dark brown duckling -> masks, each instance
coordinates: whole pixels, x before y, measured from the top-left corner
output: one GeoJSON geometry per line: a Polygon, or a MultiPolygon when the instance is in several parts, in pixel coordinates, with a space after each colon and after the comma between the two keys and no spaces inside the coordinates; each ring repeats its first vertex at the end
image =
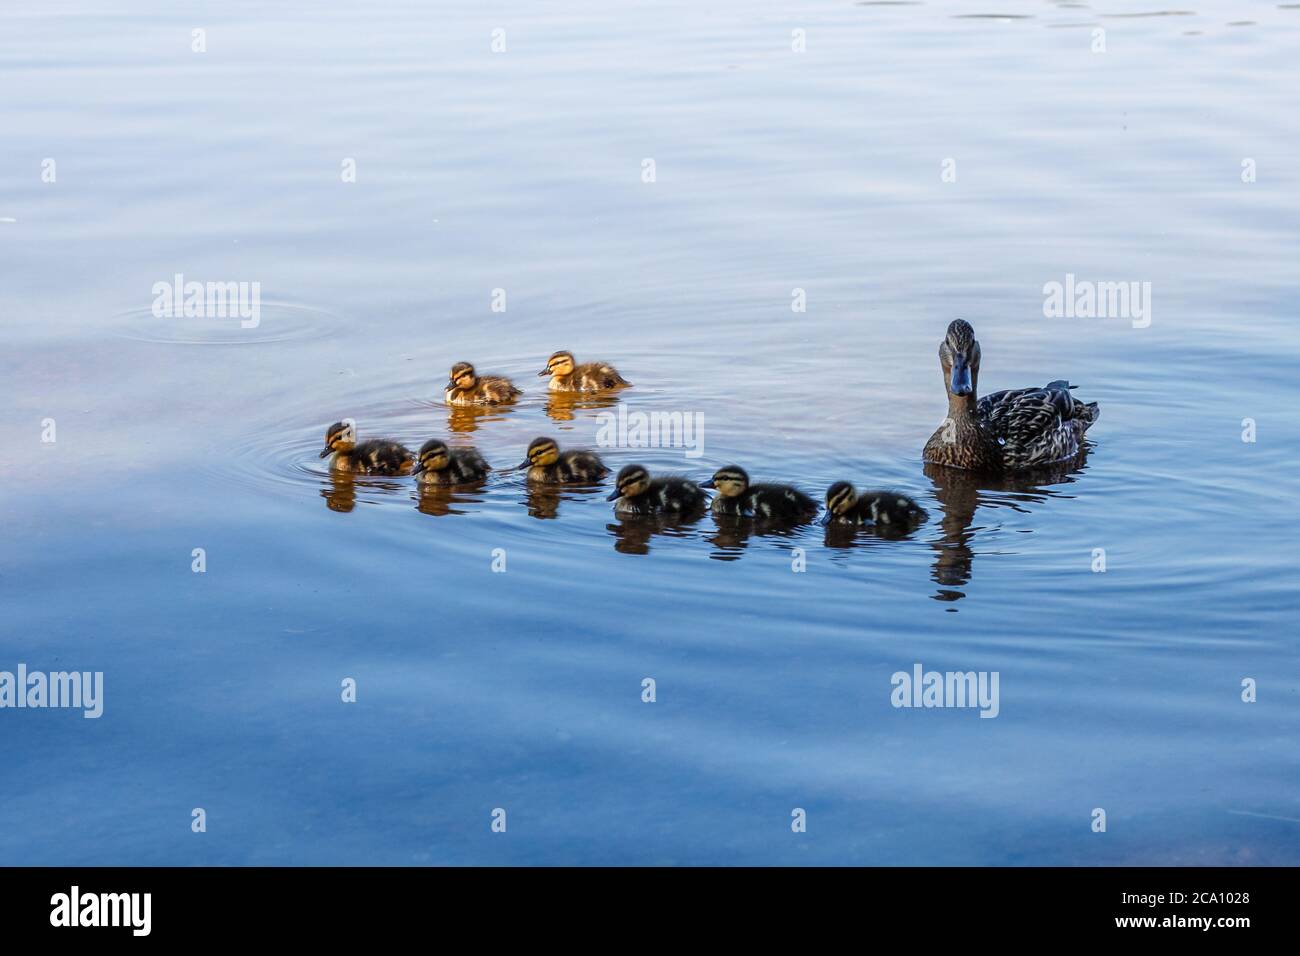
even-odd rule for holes
{"type": "Polygon", "coordinates": [[[919,526],[928,517],[927,512],[909,496],[890,490],[871,490],[859,494],[850,483],[841,481],[830,486],[826,493],[827,512],[823,523],[873,524],[880,533],[907,533],[919,526]]]}
{"type": "Polygon", "coordinates": [[[718,490],[718,494],[712,501],[711,510],[714,514],[786,521],[807,521],[815,517],[819,508],[816,501],[793,486],[781,484],[751,484],[747,474],[741,467],[730,465],[720,469],[707,481],[701,484],[701,488],[718,490]]]}
{"type": "Polygon", "coordinates": [[[450,485],[472,483],[486,478],[491,468],[477,450],[472,447],[451,448],[442,440],[432,439],[421,446],[414,472],[421,484],[450,485]]]}
{"type": "Polygon", "coordinates": [[[551,438],[541,437],[533,440],[528,447],[525,460],[517,467],[528,468],[527,480],[531,482],[548,483],[591,483],[599,481],[608,474],[609,470],[596,453],[582,449],[572,449],[561,452],[556,442],[551,438]]]}
{"type": "Polygon", "coordinates": [[[538,373],[538,377],[550,376],[549,390],[571,392],[599,392],[629,385],[615,367],[603,362],[576,363],[572,353],[562,350],[554,353],[547,359],[546,368],[538,373]]]}
{"type": "Polygon", "coordinates": [[[451,368],[449,381],[444,392],[446,403],[454,405],[465,405],[504,404],[514,401],[522,392],[507,378],[500,376],[478,376],[472,364],[466,362],[458,362],[451,368]]]}
{"type": "Polygon", "coordinates": [[[614,513],[625,515],[649,515],[653,514],[692,515],[702,512],[709,499],[695,482],[678,476],[664,476],[653,478],[643,466],[634,463],[623,468],[616,477],[616,489],[606,500],[617,501],[614,513]]]}
{"type": "Polygon", "coordinates": [[[386,439],[371,439],[358,443],[356,439],[355,423],[351,418],[332,424],[327,430],[324,448],[319,455],[322,459],[332,455],[330,466],[332,472],[365,475],[393,476],[410,474],[415,464],[414,454],[398,442],[386,439]]]}

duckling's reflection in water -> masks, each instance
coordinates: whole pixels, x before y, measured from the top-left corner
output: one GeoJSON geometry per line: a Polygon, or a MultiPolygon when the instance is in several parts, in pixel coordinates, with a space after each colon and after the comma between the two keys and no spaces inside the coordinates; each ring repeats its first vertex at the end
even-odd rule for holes
{"type": "Polygon", "coordinates": [[[525,501],[529,516],[540,519],[552,519],[558,517],[560,505],[562,501],[579,501],[603,491],[599,483],[558,485],[532,482],[527,485],[525,501]]]}
{"type": "Polygon", "coordinates": [[[987,507],[1008,507],[1026,513],[1030,510],[1023,505],[1040,503],[1061,493],[1044,489],[1049,486],[1076,482],[1075,476],[1085,470],[1088,445],[1078,457],[1057,467],[1007,476],[984,476],[969,471],[926,463],[924,471],[934,485],[934,493],[943,514],[940,524],[942,538],[930,543],[936,553],[932,569],[932,580],[941,587],[932,597],[936,601],[954,602],[966,597],[962,589],[971,580],[974,552],[971,544],[981,528],[973,526],[975,514],[981,504],[987,507]],[[981,492],[1002,492],[1007,494],[999,498],[981,497],[981,492]]]}
{"type": "Polygon", "coordinates": [[[485,481],[480,481],[471,484],[459,485],[445,485],[423,484],[418,486],[413,497],[416,503],[416,509],[424,514],[436,517],[471,513],[474,509],[464,506],[480,504],[485,500],[481,493],[485,481]]]}
{"type": "Polygon", "coordinates": [[[331,472],[328,478],[329,486],[320,488],[320,494],[325,500],[329,510],[342,513],[347,513],[354,510],[356,503],[356,487],[354,478],[351,474],[345,473],[331,472]]]}
{"type": "Polygon", "coordinates": [[[576,411],[604,409],[616,406],[620,396],[616,393],[606,393],[588,394],[573,392],[548,392],[546,404],[546,414],[555,422],[574,421],[576,411]]]}
{"type": "Polygon", "coordinates": [[[705,535],[705,539],[717,549],[709,554],[710,559],[724,561],[738,561],[749,544],[750,537],[794,538],[809,522],[796,519],[759,519],[713,513],[711,517],[715,526],[714,533],[705,535]]]}
{"type": "Polygon", "coordinates": [[[503,419],[516,410],[514,405],[504,404],[502,405],[466,405],[462,406],[452,405],[447,406],[448,414],[448,429],[454,432],[465,433],[476,431],[479,427],[480,422],[493,421],[503,419]]]}
{"type": "Polygon", "coordinates": [[[619,521],[607,524],[606,529],[615,539],[614,547],[617,552],[629,554],[649,554],[651,540],[657,536],[683,538],[691,536],[695,526],[704,512],[699,513],[687,516],[643,515],[622,516],[619,521]]]}

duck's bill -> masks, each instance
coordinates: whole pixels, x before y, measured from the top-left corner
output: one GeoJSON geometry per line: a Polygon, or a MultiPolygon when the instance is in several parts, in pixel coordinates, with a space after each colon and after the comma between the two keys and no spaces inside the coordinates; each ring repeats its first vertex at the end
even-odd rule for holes
{"type": "Polygon", "coordinates": [[[537,373],[537,377],[545,377],[550,376],[551,372],[549,368],[544,369],[537,373]]]}
{"type": "Polygon", "coordinates": [[[331,454],[332,450],[330,447],[326,447],[320,453],[318,458],[323,459],[331,454]]]}
{"type": "Polygon", "coordinates": [[[828,526],[831,522],[833,516],[831,511],[828,508],[820,517],[816,519],[816,523],[822,526],[828,526]]]}
{"type": "Polygon", "coordinates": [[[457,387],[454,381],[449,380],[446,384],[445,390],[453,390],[457,387]]]}
{"type": "Polygon", "coordinates": [[[699,483],[698,487],[702,489],[716,489],[715,481],[711,478],[699,483]]]}
{"type": "Polygon", "coordinates": [[[616,490],[607,496],[606,501],[614,501],[622,496],[622,492],[616,489],[616,490]]]}
{"type": "Polygon", "coordinates": [[[425,470],[423,464],[416,462],[412,468],[410,473],[413,475],[417,475],[421,474],[425,470]]]}
{"type": "Polygon", "coordinates": [[[514,467],[517,470],[528,468],[531,464],[530,460],[526,459],[514,467]]]}
{"type": "Polygon", "coordinates": [[[964,358],[960,358],[953,365],[951,373],[950,390],[954,395],[963,396],[969,394],[973,391],[970,368],[964,358]]]}

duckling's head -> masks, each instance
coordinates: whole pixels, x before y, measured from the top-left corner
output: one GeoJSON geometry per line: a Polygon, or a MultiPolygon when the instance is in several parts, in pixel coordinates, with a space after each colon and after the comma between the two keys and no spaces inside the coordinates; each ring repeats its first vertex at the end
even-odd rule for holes
{"type": "Polygon", "coordinates": [[[621,497],[633,497],[643,494],[650,486],[650,475],[644,467],[638,464],[633,464],[624,467],[618,474],[615,482],[616,486],[615,491],[608,496],[607,500],[612,501],[621,497]]]}
{"type": "Polygon", "coordinates": [[[749,485],[749,477],[743,469],[737,466],[729,465],[720,469],[707,481],[699,486],[708,489],[716,489],[722,497],[736,497],[742,495],[749,485]]]}
{"type": "Polygon", "coordinates": [[[474,367],[469,362],[459,362],[451,367],[448,388],[470,389],[478,382],[474,367]]]}
{"type": "Polygon", "coordinates": [[[355,422],[351,419],[345,419],[331,425],[327,430],[324,448],[318,456],[323,459],[335,452],[349,452],[356,446],[355,422]]]}
{"type": "Polygon", "coordinates": [[[413,470],[413,474],[419,474],[425,471],[437,471],[447,468],[450,463],[450,451],[445,442],[437,439],[431,439],[422,445],[417,456],[417,461],[413,470]]]}
{"type": "Polygon", "coordinates": [[[974,396],[977,385],[980,359],[980,347],[971,325],[963,319],[956,319],[949,325],[944,341],[940,344],[939,353],[947,390],[953,396],[974,396]]]}
{"type": "Polygon", "coordinates": [[[827,509],[830,515],[838,517],[847,513],[856,505],[858,498],[856,491],[849,482],[840,481],[835,483],[828,488],[825,498],[827,509]]]}
{"type": "Polygon", "coordinates": [[[538,377],[561,377],[569,375],[574,371],[575,361],[572,353],[562,350],[554,353],[548,358],[545,369],[538,373],[538,377]]]}
{"type": "Polygon", "coordinates": [[[532,467],[537,466],[544,467],[553,465],[559,460],[559,449],[557,443],[552,439],[545,437],[540,437],[533,440],[528,447],[526,454],[526,458],[518,467],[532,467]]]}

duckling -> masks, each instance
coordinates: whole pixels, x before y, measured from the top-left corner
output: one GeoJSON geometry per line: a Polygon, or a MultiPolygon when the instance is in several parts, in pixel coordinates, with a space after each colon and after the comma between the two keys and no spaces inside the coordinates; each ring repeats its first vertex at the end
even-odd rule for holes
{"type": "Polygon", "coordinates": [[[444,392],[446,403],[454,405],[502,404],[514,401],[522,392],[507,378],[499,376],[478,376],[473,366],[467,362],[458,362],[451,368],[449,381],[444,392]]]}
{"type": "Polygon", "coordinates": [[[415,464],[414,457],[410,451],[398,442],[385,439],[369,439],[358,444],[356,438],[355,423],[351,418],[332,424],[327,431],[324,448],[319,455],[322,459],[332,455],[330,466],[332,472],[365,475],[379,475],[388,476],[410,474],[415,464]]]}
{"type": "Polygon", "coordinates": [[[716,488],[718,494],[712,501],[711,510],[714,514],[785,520],[807,520],[816,516],[818,506],[816,501],[793,486],[778,484],[751,484],[747,474],[741,467],[730,465],[720,469],[707,481],[700,485],[706,489],[716,488]]]}
{"type": "Polygon", "coordinates": [[[830,486],[826,493],[827,512],[823,523],[874,524],[878,531],[895,532],[906,532],[914,529],[927,518],[927,513],[911,498],[901,493],[889,490],[864,491],[861,496],[849,482],[839,481],[830,486]]]}
{"type": "Polygon", "coordinates": [[[447,485],[464,484],[481,480],[486,477],[491,468],[477,450],[471,447],[449,448],[445,442],[437,439],[431,439],[421,446],[414,472],[421,484],[447,485]]]}
{"type": "Polygon", "coordinates": [[[1075,387],[1064,380],[1051,381],[1047,386],[1001,391],[976,399],[981,353],[971,324],[959,318],[950,324],[938,351],[950,408],[946,420],[927,442],[922,457],[928,463],[996,474],[1009,473],[1042,467],[1076,458],[1084,446],[1084,434],[1099,418],[1099,405],[1075,400],[1069,392],[1075,387]]]}
{"type": "Polygon", "coordinates": [[[540,437],[533,440],[528,447],[525,460],[517,467],[528,467],[527,480],[531,482],[554,483],[589,483],[598,481],[608,474],[609,470],[596,453],[587,450],[573,449],[561,452],[553,439],[540,437]]]}
{"type": "Polygon", "coordinates": [[[613,366],[600,362],[591,362],[577,365],[571,352],[562,350],[554,353],[547,359],[546,368],[538,373],[538,377],[550,376],[549,390],[565,392],[596,392],[630,385],[613,366]]]}
{"type": "Polygon", "coordinates": [[[634,463],[623,468],[616,477],[616,489],[606,500],[616,501],[615,514],[632,515],[663,514],[689,515],[701,512],[709,499],[694,481],[676,476],[665,476],[652,478],[643,466],[634,463]]]}

